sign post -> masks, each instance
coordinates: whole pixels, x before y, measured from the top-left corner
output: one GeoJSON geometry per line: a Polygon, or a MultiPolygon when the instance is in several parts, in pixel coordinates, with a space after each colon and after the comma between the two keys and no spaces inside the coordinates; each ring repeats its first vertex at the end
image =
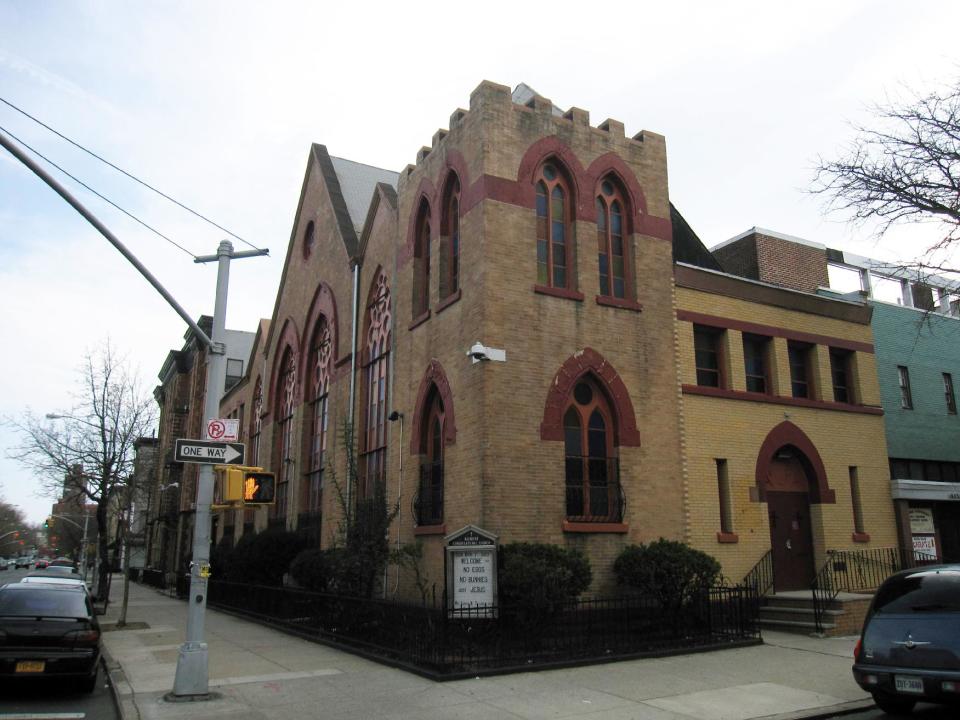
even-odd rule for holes
{"type": "Polygon", "coordinates": [[[445,564],[447,595],[447,613],[450,618],[495,618],[497,614],[497,536],[472,525],[468,525],[446,537],[446,560],[445,564]]]}
{"type": "MultiPolygon", "coordinates": [[[[228,462],[243,462],[243,445],[233,445],[233,451],[239,455],[226,461],[232,444],[188,440],[182,447],[178,440],[178,449],[193,455],[193,462],[201,462],[197,484],[187,625],[185,642],[180,646],[172,693],[166,697],[173,700],[206,698],[210,696],[209,687],[208,646],[204,639],[210,548],[211,507],[213,501],[214,481],[213,465],[228,462]],[[211,450],[210,445],[223,447],[219,450],[211,450]],[[214,460],[212,456],[221,453],[222,457],[214,460]]],[[[231,259],[262,255],[266,252],[257,250],[234,252],[231,242],[224,240],[219,244],[216,255],[195,258],[197,263],[218,262],[218,267],[211,342],[208,349],[203,419],[219,418],[219,404],[224,392],[226,368],[225,322],[231,259]]]]}

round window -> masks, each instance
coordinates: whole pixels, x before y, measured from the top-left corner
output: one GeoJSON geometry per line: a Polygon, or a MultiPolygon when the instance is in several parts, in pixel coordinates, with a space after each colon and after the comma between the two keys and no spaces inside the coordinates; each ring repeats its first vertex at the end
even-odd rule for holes
{"type": "Polygon", "coordinates": [[[574,388],[574,399],[581,405],[587,405],[593,400],[593,391],[589,384],[582,382],[574,388]]]}
{"type": "Polygon", "coordinates": [[[608,196],[612,196],[614,193],[614,188],[611,182],[605,180],[602,184],[602,191],[604,195],[608,196]]]}
{"type": "Polygon", "coordinates": [[[551,180],[556,179],[557,175],[557,171],[555,167],[551,164],[546,164],[543,169],[543,174],[546,179],[551,180]]]}

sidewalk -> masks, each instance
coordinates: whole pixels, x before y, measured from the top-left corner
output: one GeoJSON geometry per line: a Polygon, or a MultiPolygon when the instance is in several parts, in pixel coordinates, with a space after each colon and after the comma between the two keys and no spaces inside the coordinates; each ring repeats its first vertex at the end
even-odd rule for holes
{"type": "Polygon", "coordinates": [[[561,718],[597,720],[746,720],[750,718],[810,718],[872,705],[869,697],[855,685],[850,672],[855,638],[817,639],[783,633],[765,633],[762,646],[670,657],[439,683],[208,609],[206,623],[210,686],[221,698],[203,702],[169,703],[162,699],[172,688],[179,648],[185,637],[187,604],[131,582],[126,630],[110,630],[119,615],[123,581],[116,575],[111,594],[116,600],[101,619],[105,652],[125,720],[223,719],[236,720],[324,719],[395,720],[503,720],[561,718]]]}

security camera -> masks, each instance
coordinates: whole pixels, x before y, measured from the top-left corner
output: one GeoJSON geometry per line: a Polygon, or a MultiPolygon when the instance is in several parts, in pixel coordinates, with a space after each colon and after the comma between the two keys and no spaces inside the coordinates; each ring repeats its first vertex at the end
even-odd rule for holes
{"type": "Polygon", "coordinates": [[[475,361],[481,361],[488,360],[487,348],[485,348],[478,340],[470,349],[466,354],[475,361]]]}

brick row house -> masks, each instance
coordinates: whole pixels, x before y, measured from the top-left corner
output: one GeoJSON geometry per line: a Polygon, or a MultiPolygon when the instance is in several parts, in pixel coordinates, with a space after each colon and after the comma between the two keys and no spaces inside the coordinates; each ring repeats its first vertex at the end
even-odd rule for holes
{"type": "MultiPolygon", "coordinates": [[[[397,173],[331,156],[321,144],[311,147],[272,317],[260,323],[241,381],[225,395],[220,414],[240,419],[249,461],[277,473],[277,505],[267,509],[221,512],[216,524],[218,541],[273,526],[299,531],[324,548],[335,543],[343,507],[382,484],[391,505],[399,504],[390,543],[421,542],[427,582],[442,584],[444,535],[472,523],[507,541],[549,542],[582,549],[592,562],[596,593],[613,589],[612,561],[625,545],[665,537],[685,541],[721,559],[725,575],[736,582],[770,550],[783,587],[802,587],[830,550],[891,545],[897,542],[868,305],[861,301],[816,295],[817,286],[788,290],[771,281],[739,277],[705,249],[669,201],[665,138],[646,130],[630,138],[615,119],[592,126],[584,109],[560,110],[522,84],[515,90],[484,81],[409,167],[397,173]],[[345,428],[353,427],[358,477],[350,483],[345,428]],[[489,350],[486,361],[469,356],[476,343],[489,350]]],[[[391,567],[390,587],[409,592],[409,579],[391,567]]]]}

